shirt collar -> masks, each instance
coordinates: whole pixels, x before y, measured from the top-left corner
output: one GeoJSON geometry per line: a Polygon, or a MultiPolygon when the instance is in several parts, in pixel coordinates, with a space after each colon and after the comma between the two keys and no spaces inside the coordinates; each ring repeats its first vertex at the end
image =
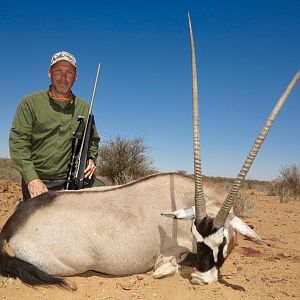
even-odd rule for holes
{"type": "Polygon", "coordinates": [[[51,89],[52,85],[51,84],[48,88],[47,93],[50,99],[54,100],[58,102],[63,102],[73,104],[74,101],[76,96],[73,94],[71,90],[70,91],[70,99],[64,98],[57,98],[53,97],[51,93],[51,89]]]}

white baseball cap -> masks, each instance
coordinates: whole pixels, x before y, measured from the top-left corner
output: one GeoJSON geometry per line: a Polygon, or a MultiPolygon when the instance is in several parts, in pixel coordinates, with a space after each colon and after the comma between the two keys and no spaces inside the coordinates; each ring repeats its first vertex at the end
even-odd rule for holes
{"type": "Polygon", "coordinates": [[[61,51],[54,54],[51,59],[50,67],[54,65],[56,63],[60,61],[66,61],[70,63],[76,68],[76,58],[70,53],[65,51],[61,51]]]}

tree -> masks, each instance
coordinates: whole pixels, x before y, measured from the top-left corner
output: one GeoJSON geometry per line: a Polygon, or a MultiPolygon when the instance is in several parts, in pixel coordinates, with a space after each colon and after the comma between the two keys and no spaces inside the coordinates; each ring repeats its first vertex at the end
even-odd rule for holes
{"type": "Polygon", "coordinates": [[[147,154],[150,149],[145,143],[143,138],[137,137],[131,139],[129,138],[117,136],[116,138],[111,138],[105,141],[101,146],[99,151],[99,155],[97,163],[97,174],[104,177],[108,178],[112,184],[123,184],[156,172],[152,165],[153,163],[147,154]]]}

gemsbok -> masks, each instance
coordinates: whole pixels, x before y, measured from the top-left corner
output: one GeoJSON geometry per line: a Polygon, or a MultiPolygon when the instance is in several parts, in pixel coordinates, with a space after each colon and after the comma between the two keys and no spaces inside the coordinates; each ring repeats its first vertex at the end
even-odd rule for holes
{"type": "Polygon", "coordinates": [[[197,80],[193,34],[190,18],[188,15],[191,51],[192,71],[194,150],[194,178],[176,173],[156,174],[125,185],[87,189],[76,191],[47,192],[25,202],[21,202],[3,227],[0,236],[0,271],[2,275],[21,279],[24,283],[32,285],[57,285],[68,288],[75,288],[62,277],[78,274],[91,270],[117,276],[141,273],[154,269],[153,277],[159,278],[176,272],[179,263],[184,263],[189,259],[194,258],[194,269],[191,275],[191,280],[193,284],[210,283],[218,279],[218,272],[226,258],[235,245],[237,231],[258,243],[263,243],[259,236],[240,219],[230,212],[242,182],[247,174],[277,114],[300,77],[300,70],[294,77],[272,111],[247,157],[230,191],[221,208],[217,207],[218,195],[203,185],[201,169],[199,134],[197,80]]]}

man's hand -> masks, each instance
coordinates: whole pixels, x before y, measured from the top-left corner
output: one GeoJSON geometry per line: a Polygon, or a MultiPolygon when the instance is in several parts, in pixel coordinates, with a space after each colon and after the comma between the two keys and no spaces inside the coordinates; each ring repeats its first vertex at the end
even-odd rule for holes
{"type": "Polygon", "coordinates": [[[42,181],[43,180],[37,179],[32,179],[28,184],[28,190],[32,198],[39,195],[47,192],[48,190],[46,186],[42,181]]]}
{"type": "Polygon", "coordinates": [[[88,165],[84,171],[84,177],[90,179],[91,179],[93,174],[96,169],[96,167],[93,161],[94,160],[89,159],[88,161],[88,165]]]}

